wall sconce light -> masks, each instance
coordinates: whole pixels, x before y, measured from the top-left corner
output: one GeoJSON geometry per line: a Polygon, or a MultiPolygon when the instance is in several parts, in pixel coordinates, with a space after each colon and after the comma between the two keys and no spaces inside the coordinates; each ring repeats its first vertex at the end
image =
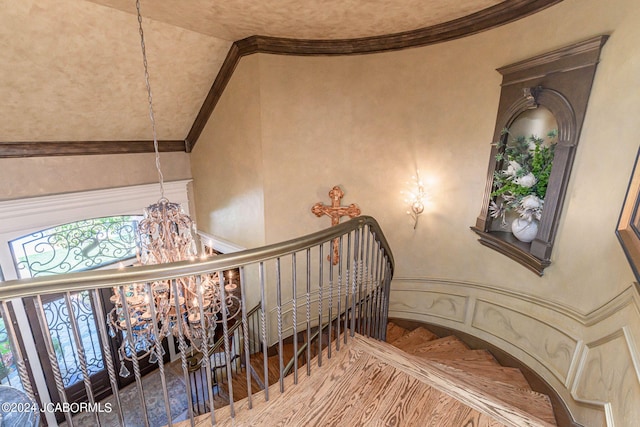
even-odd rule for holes
{"type": "Polygon", "coordinates": [[[416,172],[416,176],[412,176],[413,182],[414,180],[413,186],[415,186],[414,190],[406,192],[401,192],[406,195],[405,203],[409,204],[410,210],[407,211],[407,214],[411,216],[414,221],[414,231],[417,227],[418,221],[420,215],[424,212],[425,206],[426,193],[424,189],[424,185],[419,176],[419,172],[416,172]]]}

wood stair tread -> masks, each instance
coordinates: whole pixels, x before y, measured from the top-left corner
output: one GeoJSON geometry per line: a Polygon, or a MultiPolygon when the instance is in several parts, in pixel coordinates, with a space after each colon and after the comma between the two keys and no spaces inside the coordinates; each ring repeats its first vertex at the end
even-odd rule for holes
{"type": "MultiPolygon", "coordinates": [[[[389,324],[387,338],[393,339],[392,345],[414,357],[438,368],[452,379],[459,380],[463,391],[467,386],[471,390],[482,393],[547,423],[555,426],[555,416],[549,397],[531,390],[529,384],[519,369],[500,366],[488,350],[472,350],[455,336],[440,338],[423,327],[409,331],[396,325],[389,324]]],[[[280,373],[279,356],[275,354],[267,358],[268,368],[268,382],[270,386],[278,387],[280,373]]],[[[247,386],[246,375],[244,371],[233,379],[234,402],[238,402],[247,396],[247,386]]],[[[264,360],[261,353],[251,356],[251,362],[260,379],[264,376],[264,360]]],[[[228,397],[222,389],[220,395],[215,397],[215,407],[228,405],[228,397]]],[[[294,355],[292,344],[283,344],[284,364],[294,355]]],[[[252,379],[251,384],[252,395],[259,396],[263,393],[256,393],[262,388],[252,379]]],[[[312,348],[312,359],[317,353],[317,348],[312,348]]],[[[299,366],[303,366],[306,359],[306,351],[301,359],[305,359],[299,366]]],[[[304,342],[298,342],[300,347],[304,342]]],[[[307,375],[300,375],[301,379],[307,375]]],[[[291,382],[290,378],[284,380],[291,382]]]]}
{"type": "Polygon", "coordinates": [[[475,362],[479,364],[485,364],[491,366],[501,366],[499,363],[489,351],[485,350],[468,350],[461,354],[457,354],[453,355],[445,353],[439,353],[419,354],[419,356],[431,359],[436,361],[441,360],[448,360],[466,362],[475,362]]]}
{"type": "MultiPolygon", "coordinates": [[[[484,392],[532,414],[549,423],[555,424],[555,417],[549,397],[543,394],[532,391],[530,386],[520,369],[501,366],[487,350],[471,350],[460,340],[456,336],[451,336],[429,340],[412,340],[411,332],[394,340],[391,344],[408,353],[427,361],[439,364],[453,376],[465,382],[473,384],[484,392]]],[[[419,336],[429,336],[420,330],[419,336]]]]}
{"type": "Polygon", "coordinates": [[[445,370],[454,376],[468,383],[471,383],[486,393],[491,395],[503,401],[519,408],[526,412],[533,414],[537,417],[551,424],[555,424],[555,416],[551,402],[547,395],[533,391],[527,382],[526,388],[522,388],[510,382],[503,382],[480,376],[459,369],[444,365],[445,370]]]}
{"type": "Polygon", "coordinates": [[[421,327],[419,327],[393,341],[391,344],[397,347],[402,349],[406,346],[412,347],[421,343],[426,343],[430,341],[437,340],[439,337],[426,329],[421,327]]]}
{"type": "Polygon", "coordinates": [[[455,336],[446,336],[448,337],[439,338],[426,342],[415,342],[405,343],[401,346],[393,345],[408,353],[416,355],[420,355],[428,353],[433,354],[448,354],[453,357],[461,355],[470,350],[468,346],[455,336]]]}
{"type": "Polygon", "coordinates": [[[485,378],[492,381],[511,384],[520,389],[531,390],[529,383],[519,369],[500,366],[489,366],[482,364],[478,364],[474,362],[466,362],[450,361],[438,359],[432,361],[466,372],[467,374],[485,378]]]}
{"type": "MultiPolygon", "coordinates": [[[[229,419],[229,407],[216,411],[216,424],[221,427],[235,425],[269,426],[296,423],[300,425],[355,425],[388,424],[391,420],[397,425],[424,425],[424,420],[430,420],[437,425],[469,425],[488,426],[521,425],[546,427],[550,424],[513,406],[475,390],[476,386],[457,385],[448,381],[436,364],[402,352],[390,345],[356,335],[340,352],[335,352],[333,358],[319,367],[314,363],[314,374],[310,377],[302,375],[297,386],[293,386],[291,377],[285,378],[285,393],[278,393],[275,383],[268,402],[264,398],[264,393],[257,394],[253,400],[253,411],[246,411],[247,400],[236,403],[236,420],[229,419]],[[395,411],[398,406],[406,403],[411,410],[395,411]],[[313,411],[303,409],[313,401],[313,411]],[[454,394],[441,388],[454,388],[454,394]],[[387,389],[382,385],[392,385],[395,389],[387,389]],[[362,389],[363,381],[370,386],[362,389]]],[[[197,427],[211,425],[211,416],[201,416],[197,421],[197,427]]],[[[189,425],[186,421],[175,425],[180,427],[189,425]]]]}
{"type": "MultiPolygon", "coordinates": [[[[555,418],[548,396],[529,390],[523,390],[511,384],[505,384],[455,368],[446,365],[423,357],[412,355],[407,355],[407,362],[394,360],[392,363],[398,363],[406,369],[413,370],[420,374],[425,373],[430,376],[429,371],[436,370],[436,383],[442,380],[446,388],[452,387],[447,393],[460,393],[466,395],[468,391],[470,399],[487,396],[526,413],[548,425],[556,425],[555,418]],[[408,362],[410,365],[402,365],[408,362]]],[[[381,349],[383,354],[389,351],[381,349]]],[[[432,380],[427,377],[428,382],[432,380]]],[[[370,339],[360,338],[364,340],[370,339]]]]}
{"type": "Polygon", "coordinates": [[[410,331],[400,326],[399,326],[392,322],[387,323],[386,341],[391,343],[396,340],[409,333],[410,331]]]}
{"type": "Polygon", "coordinates": [[[424,359],[437,364],[460,378],[476,378],[480,381],[500,387],[506,386],[513,390],[520,390],[528,392],[532,391],[530,384],[526,380],[520,371],[515,368],[507,368],[500,366],[503,370],[485,370],[481,373],[477,370],[466,367],[460,367],[437,360],[433,360],[424,358],[424,359]],[[503,369],[516,369],[512,371],[506,371],[503,369]]]}
{"type": "Polygon", "coordinates": [[[522,375],[519,369],[500,367],[503,369],[515,369],[509,373],[515,375],[514,379],[507,376],[506,382],[495,379],[493,375],[489,376],[481,375],[475,370],[469,371],[448,365],[432,359],[421,357],[421,359],[439,364],[447,372],[452,376],[475,386],[480,390],[501,400],[534,415],[539,418],[551,424],[555,424],[555,416],[551,402],[547,395],[533,391],[524,377],[519,381],[513,381],[522,375]]]}

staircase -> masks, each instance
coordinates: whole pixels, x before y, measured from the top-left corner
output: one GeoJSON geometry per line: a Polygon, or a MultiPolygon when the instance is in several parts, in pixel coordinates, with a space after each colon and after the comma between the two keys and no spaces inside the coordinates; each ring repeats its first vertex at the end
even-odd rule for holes
{"type": "Polygon", "coordinates": [[[466,383],[471,383],[487,393],[508,404],[518,408],[552,425],[556,425],[556,420],[551,402],[548,396],[532,390],[527,380],[519,369],[501,366],[493,356],[486,350],[472,350],[455,336],[439,337],[423,327],[418,327],[412,330],[408,330],[390,322],[387,328],[387,342],[409,354],[417,356],[425,360],[436,363],[454,378],[466,383]]]}
{"type": "MultiPolygon", "coordinates": [[[[421,326],[410,331],[390,322],[387,329],[387,344],[357,335],[338,351],[333,347],[332,359],[327,359],[327,348],[323,349],[323,366],[318,367],[315,359],[310,365],[312,376],[306,376],[306,368],[302,368],[304,360],[300,360],[297,385],[293,383],[292,374],[283,379],[284,393],[279,390],[280,358],[278,354],[268,357],[269,401],[262,391],[264,360],[261,353],[254,354],[251,359],[257,378],[252,381],[253,409],[248,412],[246,375],[237,375],[232,379],[236,420],[229,420],[230,410],[223,390],[215,400],[217,425],[350,425],[447,426],[462,425],[485,426],[557,426],[552,406],[548,396],[533,391],[519,369],[501,366],[488,351],[471,349],[456,337],[450,336],[441,338],[421,326]]],[[[293,355],[293,345],[284,344],[283,364],[287,363],[293,355]]],[[[197,426],[211,425],[211,416],[198,417],[197,426]]]]}

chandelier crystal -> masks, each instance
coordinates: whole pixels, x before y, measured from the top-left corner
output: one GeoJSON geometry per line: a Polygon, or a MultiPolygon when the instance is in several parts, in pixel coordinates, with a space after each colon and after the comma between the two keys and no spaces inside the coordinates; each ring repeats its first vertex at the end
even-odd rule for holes
{"type": "MultiPolygon", "coordinates": [[[[205,354],[213,343],[216,325],[222,322],[220,314],[224,309],[227,320],[235,317],[240,311],[239,299],[234,293],[237,284],[229,278],[227,282],[216,273],[145,283],[136,283],[113,289],[114,294],[109,300],[115,305],[106,317],[111,337],[121,332],[124,337],[118,351],[121,364],[120,375],[125,377],[130,374],[123,361],[148,357],[152,364],[165,354],[161,341],[171,335],[179,338],[181,351],[186,351],[185,339],[189,341],[192,348],[205,354]]],[[[147,207],[144,211],[144,219],[138,224],[137,235],[138,242],[137,265],[151,265],[193,260],[198,256],[195,238],[195,225],[179,204],[171,202],[165,198],[152,100],[139,0],[136,4],[151,125],[153,134],[156,165],[159,179],[161,197],[158,202],[147,207]]]]}

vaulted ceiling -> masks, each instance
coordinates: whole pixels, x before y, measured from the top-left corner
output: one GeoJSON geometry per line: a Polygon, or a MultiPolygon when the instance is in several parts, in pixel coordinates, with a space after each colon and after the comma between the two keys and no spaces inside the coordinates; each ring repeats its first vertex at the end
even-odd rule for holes
{"type": "MultiPolygon", "coordinates": [[[[143,0],[141,5],[154,107],[161,149],[165,151],[190,151],[240,58],[253,53],[333,55],[374,52],[420,46],[460,37],[512,21],[557,3],[562,0],[336,0],[313,1],[281,0],[193,0],[177,2],[172,0],[143,0]]],[[[152,151],[151,136],[135,0],[0,0],[0,140],[0,157],[143,152],[152,151]]]]}

